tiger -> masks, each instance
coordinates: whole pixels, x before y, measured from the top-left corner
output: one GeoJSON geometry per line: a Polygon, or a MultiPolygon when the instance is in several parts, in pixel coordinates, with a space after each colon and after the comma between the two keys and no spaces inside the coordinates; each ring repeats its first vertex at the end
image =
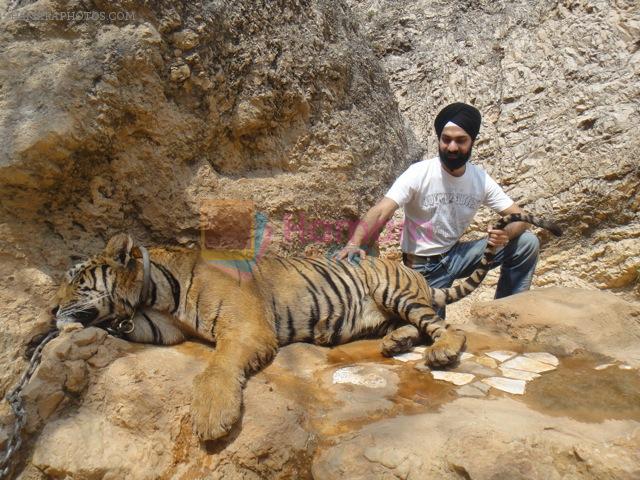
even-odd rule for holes
{"type": "MultiPolygon", "coordinates": [[[[145,247],[136,243],[130,235],[121,233],[111,237],[103,251],[69,270],[57,294],[53,317],[58,330],[71,323],[105,328],[129,341],[162,345],[174,345],[191,338],[203,339],[214,347],[205,369],[194,379],[191,408],[192,429],[202,441],[215,440],[227,434],[241,415],[242,389],[249,376],[267,365],[274,357],[279,347],[295,342],[309,342],[324,346],[333,346],[364,338],[382,338],[380,350],[385,357],[400,354],[420,344],[428,344],[423,360],[428,367],[445,367],[457,361],[467,341],[463,331],[435,314],[437,309],[461,299],[473,292],[489,271],[495,252],[489,244],[475,271],[460,284],[450,288],[431,288],[421,274],[399,262],[370,256],[355,263],[326,258],[264,257],[254,264],[249,275],[234,275],[203,259],[200,250],[181,247],[145,247]]],[[[514,221],[524,221],[549,230],[556,235],[563,233],[555,223],[526,214],[511,214],[500,219],[493,229],[501,229],[514,221]]]]}

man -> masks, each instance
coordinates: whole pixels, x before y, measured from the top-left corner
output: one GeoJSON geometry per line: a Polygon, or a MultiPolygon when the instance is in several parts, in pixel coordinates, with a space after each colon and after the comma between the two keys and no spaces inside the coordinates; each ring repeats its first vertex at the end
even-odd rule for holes
{"type": "Polygon", "coordinates": [[[439,156],[414,163],[398,178],[384,197],[365,214],[345,248],[336,255],[338,259],[366,258],[365,248],[376,240],[382,226],[386,224],[398,207],[405,207],[405,221],[401,242],[404,263],[420,272],[434,288],[450,287],[455,279],[467,277],[475,268],[482,258],[487,242],[497,249],[493,267],[502,265],[495,298],[501,298],[529,289],[537,261],[539,246],[538,238],[527,229],[527,224],[520,222],[510,224],[503,230],[488,230],[488,238],[469,242],[459,242],[460,237],[472,221],[480,205],[487,205],[502,216],[522,211],[481,167],[468,162],[481,125],[481,114],[475,107],[462,103],[454,103],[439,111],[434,124],[439,143],[439,156]]]}

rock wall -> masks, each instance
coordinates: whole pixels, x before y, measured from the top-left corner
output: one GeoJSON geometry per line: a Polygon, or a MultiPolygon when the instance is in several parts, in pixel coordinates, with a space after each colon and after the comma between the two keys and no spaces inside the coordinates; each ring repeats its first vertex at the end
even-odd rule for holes
{"type": "MultiPolygon", "coordinates": [[[[475,148],[475,159],[491,173],[517,203],[530,212],[557,218],[566,228],[568,234],[561,241],[552,243],[542,257],[534,285],[540,286],[556,284],[613,290],[632,300],[640,298],[640,110],[637,105],[640,98],[640,8],[635,1],[500,1],[420,1],[349,0],[388,76],[402,115],[408,122],[415,141],[430,157],[438,153],[432,122],[441,107],[457,99],[475,104],[485,116],[475,148]]],[[[487,211],[473,227],[483,230],[492,217],[487,211]]]]}
{"type": "Polygon", "coordinates": [[[114,231],[127,229],[148,240],[186,243],[197,238],[199,214],[204,198],[250,199],[277,224],[285,212],[305,212],[319,216],[356,215],[379,195],[404,161],[405,141],[396,105],[389,93],[387,79],[343,4],[332,2],[231,2],[144,2],[38,2],[8,11],[3,17],[2,42],[2,114],[3,142],[0,160],[5,235],[1,247],[8,252],[21,251],[11,240],[27,239],[24,226],[10,226],[31,219],[47,224],[35,233],[49,238],[51,248],[75,251],[98,250],[98,241],[114,231]],[[73,19],[55,21],[45,16],[64,13],[73,19]],[[92,14],[106,16],[106,20],[93,20],[92,14]]]}

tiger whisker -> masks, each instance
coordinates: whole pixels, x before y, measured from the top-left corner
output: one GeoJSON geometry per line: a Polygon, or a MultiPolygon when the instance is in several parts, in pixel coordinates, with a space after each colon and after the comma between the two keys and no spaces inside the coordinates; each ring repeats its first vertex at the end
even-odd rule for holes
{"type": "Polygon", "coordinates": [[[92,306],[94,304],[98,301],[109,296],[106,293],[97,297],[81,302],[74,304],[68,308],[62,309],[58,311],[58,316],[69,316],[75,313],[77,313],[86,309],[86,307],[92,306]]]}

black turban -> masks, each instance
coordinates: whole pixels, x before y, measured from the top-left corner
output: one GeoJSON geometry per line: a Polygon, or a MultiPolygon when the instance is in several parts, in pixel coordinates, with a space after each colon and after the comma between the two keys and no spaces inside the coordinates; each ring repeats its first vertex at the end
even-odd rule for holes
{"type": "Polygon", "coordinates": [[[457,102],[447,106],[440,111],[434,122],[435,130],[439,139],[446,124],[451,121],[467,132],[474,141],[479,131],[481,123],[481,115],[478,109],[470,105],[461,102],[457,102]]]}

